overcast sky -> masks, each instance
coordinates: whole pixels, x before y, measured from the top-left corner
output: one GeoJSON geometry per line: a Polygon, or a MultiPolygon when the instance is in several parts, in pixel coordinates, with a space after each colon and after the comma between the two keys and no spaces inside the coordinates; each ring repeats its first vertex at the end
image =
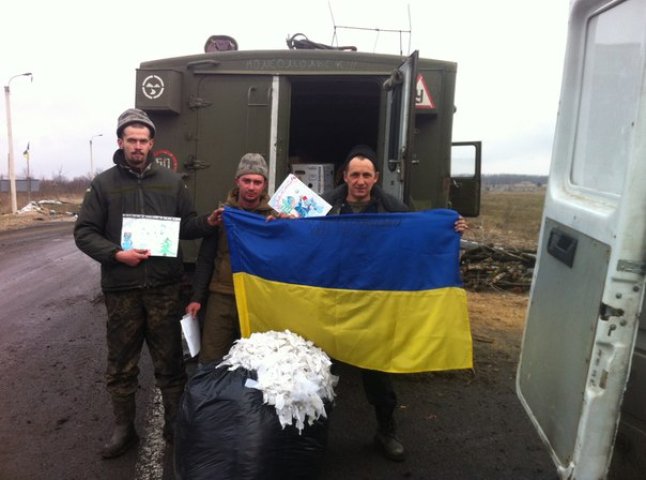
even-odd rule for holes
{"type": "MultiPolygon", "coordinates": [[[[0,34],[0,82],[6,86],[12,76],[32,71],[33,83],[26,77],[15,78],[10,82],[15,169],[19,179],[27,172],[23,153],[29,141],[31,174],[38,178],[49,178],[60,173],[69,178],[90,173],[90,140],[94,135],[92,150],[97,171],[111,167],[112,152],[116,149],[116,118],[125,109],[134,105],[136,69],[142,61],[200,53],[209,35],[225,34],[236,38],[240,49],[286,49],[285,38],[299,32],[316,42],[332,44],[336,26],[410,30],[410,50],[419,50],[421,57],[452,61],[458,63],[453,140],[483,140],[483,173],[548,174],[563,64],[569,0],[544,0],[535,3],[522,0],[394,0],[386,3],[370,0],[249,0],[238,2],[199,0],[139,2],[120,0],[106,2],[59,0],[7,0],[3,6],[0,34]]],[[[360,51],[399,54],[400,36],[393,34],[336,29],[338,45],[356,45],[360,51]]],[[[0,173],[6,179],[8,152],[5,100],[0,119],[0,173]]],[[[409,37],[403,34],[403,53],[409,53],[409,37]]]]}

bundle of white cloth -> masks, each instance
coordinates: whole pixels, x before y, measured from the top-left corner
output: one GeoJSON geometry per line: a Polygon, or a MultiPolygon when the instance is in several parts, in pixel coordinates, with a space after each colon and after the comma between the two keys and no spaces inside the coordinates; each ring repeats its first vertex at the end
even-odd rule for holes
{"type": "Polygon", "coordinates": [[[282,428],[288,425],[294,425],[301,434],[306,422],[311,425],[322,416],[326,419],[325,401],[331,402],[335,397],[334,388],[338,382],[338,377],[331,374],[332,362],[326,353],[311,342],[288,330],[282,332],[272,331],[252,334],[248,337],[237,340],[217,368],[228,366],[230,371],[241,368],[257,372],[257,380],[247,379],[245,386],[262,391],[264,404],[274,405],[282,428]]]}

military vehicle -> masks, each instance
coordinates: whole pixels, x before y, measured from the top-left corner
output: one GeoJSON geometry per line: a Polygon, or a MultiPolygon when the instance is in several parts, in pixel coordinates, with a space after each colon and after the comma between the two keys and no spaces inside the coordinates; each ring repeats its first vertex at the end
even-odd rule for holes
{"type": "MultiPolygon", "coordinates": [[[[417,51],[408,57],[360,52],[353,47],[333,47],[312,42],[298,33],[287,40],[288,49],[243,51],[232,37],[217,34],[208,39],[201,54],[142,62],[136,72],[136,106],[148,113],[157,127],[155,160],[182,174],[200,212],[210,211],[222,201],[232,186],[237,163],[245,152],[259,152],[269,163],[269,194],[273,193],[289,173],[295,173],[321,193],[335,186],[341,178],[339,169],[351,147],[357,144],[368,144],[376,150],[380,159],[382,187],[417,210],[444,207],[454,208],[465,216],[478,216],[480,196],[480,142],[451,142],[457,65],[452,62],[419,58],[417,51]],[[452,177],[452,154],[459,171],[452,177]]],[[[195,258],[195,248],[184,244],[184,259],[190,264],[195,258]]]]}
{"type": "Polygon", "coordinates": [[[570,6],[569,28],[557,124],[537,258],[517,378],[517,391],[520,399],[549,450],[561,479],[646,479],[646,312],[645,308],[646,244],[646,130],[642,127],[646,121],[646,0],[574,0],[570,6]]]}

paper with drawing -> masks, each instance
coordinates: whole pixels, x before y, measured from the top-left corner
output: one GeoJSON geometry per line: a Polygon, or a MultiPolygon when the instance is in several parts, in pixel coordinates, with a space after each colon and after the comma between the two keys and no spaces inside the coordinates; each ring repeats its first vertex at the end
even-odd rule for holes
{"type": "Polygon", "coordinates": [[[269,205],[275,210],[280,213],[285,213],[297,217],[306,217],[323,216],[327,214],[331,207],[328,203],[293,174],[289,174],[269,200],[269,205]]]}
{"type": "Polygon", "coordinates": [[[124,214],[122,223],[121,246],[124,250],[133,249],[143,249],[150,250],[152,256],[159,256],[176,257],[178,252],[180,223],[180,217],[172,217],[141,215],[124,214]]]}

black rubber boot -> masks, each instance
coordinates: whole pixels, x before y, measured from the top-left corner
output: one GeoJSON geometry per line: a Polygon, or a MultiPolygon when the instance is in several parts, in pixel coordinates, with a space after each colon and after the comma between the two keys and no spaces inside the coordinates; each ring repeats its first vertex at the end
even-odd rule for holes
{"type": "Polygon", "coordinates": [[[134,395],[125,399],[113,399],[113,409],[115,417],[115,426],[112,434],[109,440],[103,447],[100,453],[104,459],[110,459],[118,457],[125,453],[137,443],[139,439],[134,426],[135,413],[136,409],[134,395]]]}
{"type": "Polygon", "coordinates": [[[397,437],[396,432],[395,423],[392,411],[383,411],[377,410],[377,414],[378,428],[375,437],[375,444],[381,453],[387,458],[393,461],[403,461],[405,458],[405,450],[403,445],[397,437]]]}

